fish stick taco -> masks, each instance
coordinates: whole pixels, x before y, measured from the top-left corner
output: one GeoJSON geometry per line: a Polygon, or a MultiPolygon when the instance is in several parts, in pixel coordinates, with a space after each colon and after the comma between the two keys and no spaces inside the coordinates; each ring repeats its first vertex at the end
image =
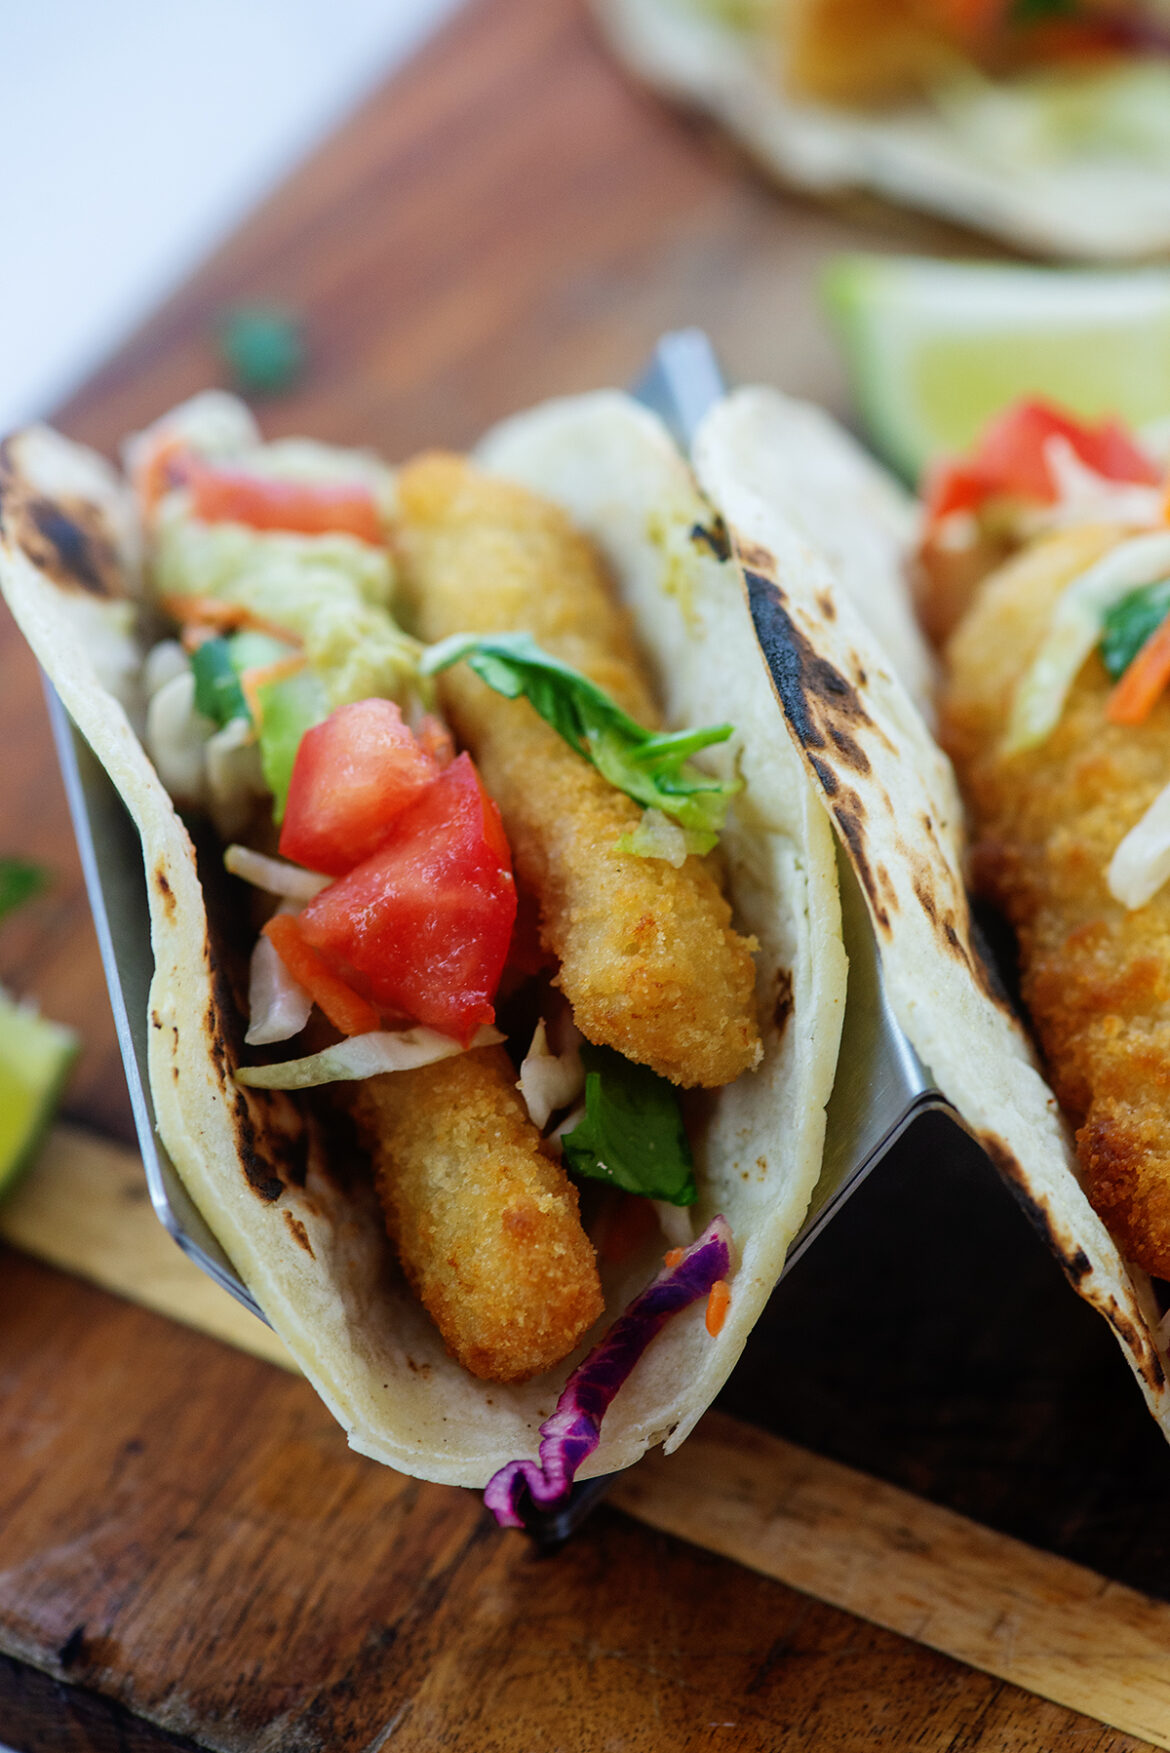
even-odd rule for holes
{"type": "Polygon", "coordinates": [[[779,1272],[816,1180],[843,1008],[845,971],[829,824],[784,733],[719,515],[656,420],[626,398],[606,393],[519,418],[487,443],[481,460],[424,456],[395,474],[367,455],[291,441],[265,446],[242,405],[216,394],[174,411],[127,448],[127,474],[43,428],[10,438],[0,456],[0,575],[10,607],[70,713],[117,786],[142,838],[155,964],[149,1007],[151,1085],[161,1139],[201,1212],[292,1354],[361,1452],[423,1477],[479,1486],[516,1461],[494,1489],[497,1514],[513,1520],[520,1491],[557,1496],[574,1476],[626,1466],[656,1441],[681,1442],[728,1373],[779,1272]]]}
{"type": "MultiPolygon", "coordinates": [[[[1157,1420],[1170,1436],[1165,1329],[1148,1273],[1166,1273],[1170,1257],[1148,1238],[1169,1209],[1164,1174],[1164,890],[1145,907],[1146,939],[1132,906],[1170,871],[1170,835],[1163,798],[1167,705],[1162,699],[1141,731],[1108,728],[1106,661],[1094,654],[1107,608],[1124,604],[1129,645],[1170,609],[1170,535],[1095,524],[1051,534],[986,583],[949,648],[941,723],[975,817],[974,868],[1020,928],[1028,968],[1025,985],[1048,1071],[1079,1132],[1075,1147],[1030,1041],[981,949],[966,897],[964,816],[952,771],[876,635],[825,556],[784,511],[775,489],[802,411],[776,392],[743,389],[722,402],[699,431],[693,454],[700,485],[723,509],[788,728],[826,807],[866,899],[893,1013],[934,1081],[981,1144],[1057,1256],[1074,1289],[1109,1322],[1157,1420]],[[1109,895],[1108,854],[1123,865],[1129,899],[1109,895]],[[1065,700],[1062,724],[1043,741],[1036,729],[1065,700]],[[1113,850],[1127,827],[1139,837],[1132,861],[1113,850]],[[1026,744],[1012,742],[1012,697],[1026,744]]],[[[1119,496],[1132,513],[1137,469],[1132,443],[1114,431],[1101,441],[1116,470],[1095,472],[1091,497],[1119,496]]],[[[1028,510],[1058,508],[1059,494],[1036,490],[1028,510]]]]}

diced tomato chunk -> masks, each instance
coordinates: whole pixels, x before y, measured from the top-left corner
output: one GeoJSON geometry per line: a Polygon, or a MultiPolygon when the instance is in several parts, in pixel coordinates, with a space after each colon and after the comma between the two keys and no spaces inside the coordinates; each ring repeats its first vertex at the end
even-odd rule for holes
{"type": "Polygon", "coordinates": [[[395,820],[390,838],[382,848],[316,897],[297,917],[302,936],[384,1010],[395,1012],[465,1042],[494,1017],[494,999],[509,946],[517,905],[510,857],[496,805],[485,795],[471,758],[463,753],[395,820]]]}
{"type": "Polygon", "coordinates": [[[447,766],[454,758],[456,752],[451,732],[442,721],[430,713],[425,713],[416,727],[415,734],[421,746],[435,761],[440,768],[447,766]]]}
{"type": "Polygon", "coordinates": [[[1154,485],[1160,478],[1156,464],[1139,447],[1117,419],[1104,419],[1095,427],[1079,422],[1043,402],[1031,401],[1012,406],[988,425],[974,451],[964,458],[940,461],[928,474],[925,490],[929,519],[936,522],[955,511],[975,510],[991,497],[1005,496],[1043,504],[1052,503],[1058,495],[1047,448],[1054,436],[1064,439],[1084,466],[1110,480],[1154,485]]]}
{"type": "Polygon", "coordinates": [[[305,732],[297,748],[279,843],[281,856],[328,875],[340,877],[374,854],[386,842],[398,817],[433,783],[440,769],[433,758],[422,748],[404,722],[398,706],[379,697],[337,707],[326,720],[305,732]]]}
{"type": "Polygon", "coordinates": [[[244,471],[212,467],[198,462],[189,473],[194,517],[206,522],[240,522],[257,529],[307,534],[347,533],[375,546],[384,543],[385,534],[373,493],[364,483],[313,483],[251,475],[244,471]]]}

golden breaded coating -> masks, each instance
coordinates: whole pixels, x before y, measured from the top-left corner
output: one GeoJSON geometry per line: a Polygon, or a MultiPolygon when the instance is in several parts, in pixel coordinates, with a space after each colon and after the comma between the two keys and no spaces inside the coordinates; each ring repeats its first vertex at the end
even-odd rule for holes
{"type": "Polygon", "coordinates": [[[1105,876],[1114,851],[1170,778],[1170,700],[1162,699],[1142,726],[1110,725],[1105,710],[1111,682],[1096,654],[1083,666],[1057,728],[1040,748],[1005,757],[1000,747],[1015,688],[1047,631],[1051,609],[1062,588],[1118,541],[1118,531],[1082,528],[1035,546],[988,580],[947,649],[949,678],[943,702],[941,734],[956,764],[973,821],[975,882],[1007,913],[1019,935],[1024,993],[1058,1098],[1074,1122],[1086,1192],[1128,1258],[1155,1274],[1170,1278],[1170,889],[1165,888],[1133,912],[1109,895],[1105,876]]]}
{"type": "MultiPolygon", "coordinates": [[[[560,963],[559,981],[582,1033],[684,1086],[721,1087],[758,1062],[751,946],[730,928],[730,908],[705,862],[693,856],[681,867],[616,851],[617,840],[641,821],[640,806],[613,787],[524,702],[505,700],[461,666],[441,677],[444,706],[501,810],[521,883],[539,899],[544,944],[560,963]]],[[[417,460],[398,477],[403,584],[417,629],[429,641],[460,631],[527,631],[546,649],[591,677],[641,723],[653,725],[657,717],[625,618],[612,597],[596,554],[559,510],[519,487],[480,475],[456,456],[435,455],[417,460]]]]}
{"type": "Polygon", "coordinates": [[[504,1048],[478,1050],[410,1071],[375,1077],[355,1086],[352,1112],[370,1152],[386,1222],[407,1276],[456,1360],[474,1376],[500,1382],[527,1380],[563,1359],[602,1312],[603,1302],[594,1253],[579,1220],[577,1195],[563,1170],[545,1155],[515,1087],[515,1074],[504,1048]]]}

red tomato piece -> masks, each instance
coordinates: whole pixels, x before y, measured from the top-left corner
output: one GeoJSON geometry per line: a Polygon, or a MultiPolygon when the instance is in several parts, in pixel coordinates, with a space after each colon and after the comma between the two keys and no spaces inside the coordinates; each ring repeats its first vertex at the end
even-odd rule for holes
{"type": "Polygon", "coordinates": [[[397,819],[435,779],[439,768],[404,723],[398,706],[386,699],[372,698],[336,708],[325,721],[305,732],[297,748],[279,843],[281,856],[330,876],[342,876],[378,851],[392,832],[397,819]]]}
{"type": "Polygon", "coordinates": [[[203,522],[239,522],[261,530],[277,530],[306,534],[347,533],[375,546],[384,543],[385,532],[372,491],[364,483],[311,483],[250,475],[243,471],[198,464],[190,474],[193,514],[203,522]]]}
{"type": "Polygon", "coordinates": [[[1054,502],[1057,492],[1046,449],[1051,438],[1063,438],[1084,465],[1110,480],[1154,485],[1160,479],[1156,464],[1141,450],[1117,419],[1105,419],[1095,426],[1081,423],[1040,401],[1015,404],[989,424],[974,451],[967,458],[943,461],[930,471],[925,489],[929,518],[935,522],[955,511],[976,509],[991,497],[1005,496],[1045,504],[1054,502]]]}
{"type": "Polygon", "coordinates": [[[465,1042],[494,1017],[494,999],[509,946],[516,912],[516,891],[507,844],[495,804],[486,796],[469,755],[459,755],[395,822],[390,840],[376,853],[309,903],[297,917],[303,937],[378,1005],[465,1042]]]}

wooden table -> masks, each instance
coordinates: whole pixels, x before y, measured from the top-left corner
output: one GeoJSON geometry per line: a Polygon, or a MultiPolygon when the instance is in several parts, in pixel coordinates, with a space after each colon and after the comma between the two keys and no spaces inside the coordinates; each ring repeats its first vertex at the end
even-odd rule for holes
{"type": "MultiPolygon", "coordinates": [[[[311,1392],[295,1376],[7,1249],[0,1278],[0,1738],[23,1750],[204,1746],[239,1753],[375,1753],[375,1749],[770,1749],[1135,1750],[1148,1745],[606,1507],[564,1552],[547,1560],[493,1529],[473,1495],[403,1479],[352,1454],[311,1392]]],[[[124,432],[220,375],[213,328],[227,303],[265,299],[293,308],[305,321],[312,363],[301,386],[263,411],[268,431],[375,444],[393,458],[430,443],[466,444],[492,419],[545,395],[630,379],[664,328],[706,325],[735,378],[766,378],[842,407],[840,372],[815,308],[818,268],[841,247],[971,250],[971,243],[919,220],[867,207],[836,213],[773,192],[723,145],[629,86],[606,59],[577,0],[473,0],[469,10],[354,117],[59,414],[65,430],[110,451],[124,432]]],[[[1074,1300],[977,1154],[930,1123],[784,1285],[724,1399],[724,1412],[785,1440],[714,1421],[689,1471],[693,1533],[696,1466],[720,1470],[726,1508],[729,1453],[765,1482],[803,1446],[1100,1573],[1100,1624],[1123,1610],[1104,1577],[1170,1596],[1170,1462],[1103,1328],[1074,1300]]],[[[0,846],[47,860],[57,885],[0,937],[0,977],[82,1031],[86,1047],[67,1102],[70,1119],[116,1140],[133,1141],[117,1051],[35,671],[7,620],[0,631],[0,846]]],[[[886,1517],[892,1597],[904,1556],[937,1537],[940,1512],[923,1502],[930,1541],[900,1520],[910,1499],[827,1472],[852,1498],[841,1550],[886,1517]]],[[[858,1610],[929,1638],[930,1601],[884,1613],[880,1589],[858,1610]]],[[[653,1473],[635,1475],[622,1502],[644,1516],[671,1501],[653,1473]]]]}

